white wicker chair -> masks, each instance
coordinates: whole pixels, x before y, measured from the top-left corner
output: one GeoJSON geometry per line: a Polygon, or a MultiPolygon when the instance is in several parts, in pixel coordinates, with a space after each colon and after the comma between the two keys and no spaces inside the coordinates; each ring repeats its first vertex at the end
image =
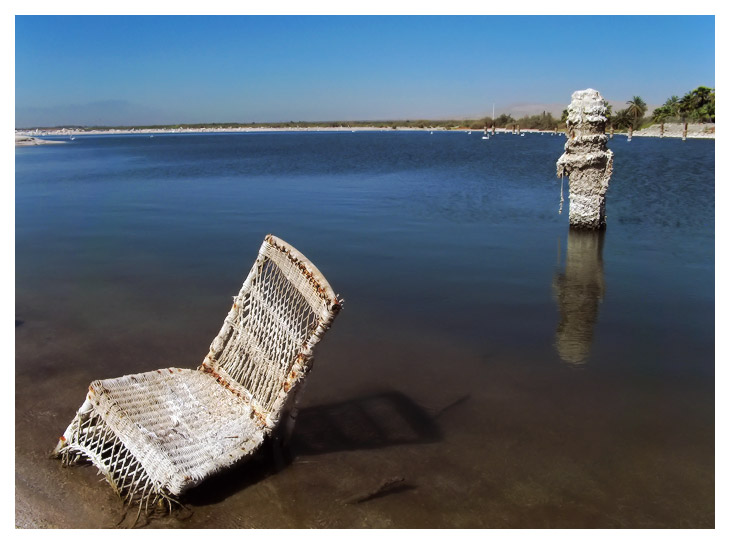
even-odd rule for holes
{"type": "Polygon", "coordinates": [[[341,301],[315,266],[293,247],[273,235],[267,235],[261,247],[257,259],[201,366],[197,370],[170,368],[93,382],[83,404],[52,453],[66,464],[89,460],[100,470],[117,493],[130,504],[139,502],[139,509],[163,505],[171,508],[177,497],[209,476],[252,454],[273,431],[293,391],[312,366],[314,347],[328,329],[341,308],[341,301]]]}

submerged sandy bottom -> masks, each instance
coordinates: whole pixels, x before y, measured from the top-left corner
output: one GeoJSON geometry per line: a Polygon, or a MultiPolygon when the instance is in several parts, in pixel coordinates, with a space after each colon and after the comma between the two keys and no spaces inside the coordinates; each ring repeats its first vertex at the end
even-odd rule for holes
{"type": "MultiPolygon", "coordinates": [[[[301,399],[301,411],[288,460],[265,448],[254,460],[209,481],[182,498],[188,508],[172,516],[140,520],[138,525],[163,528],[472,527],[714,527],[714,425],[712,392],[703,384],[676,383],[643,381],[618,383],[596,369],[574,368],[530,351],[467,345],[454,337],[400,328],[398,336],[355,311],[350,319],[345,310],[323,343],[301,399]],[[368,499],[368,494],[390,479],[400,481],[387,492],[368,499]]],[[[125,516],[119,500],[92,467],[65,467],[47,456],[82,401],[90,380],[171,365],[194,367],[215,331],[215,322],[202,315],[200,324],[180,333],[172,327],[152,331],[144,325],[105,337],[85,336],[84,327],[29,314],[16,327],[16,523],[17,527],[104,528],[131,526],[135,513],[125,516]]]]}

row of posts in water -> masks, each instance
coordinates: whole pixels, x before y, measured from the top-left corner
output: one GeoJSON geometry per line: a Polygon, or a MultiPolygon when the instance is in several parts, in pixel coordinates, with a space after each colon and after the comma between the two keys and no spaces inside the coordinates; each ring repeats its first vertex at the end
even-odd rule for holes
{"type": "MultiPolygon", "coordinates": [[[[688,123],[685,121],[682,136],[682,141],[686,141],[688,130],[688,123]]],[[[495,127],[493,124],[490,128],[485,124],[484,134],[488,134],[490,131],[493,136],[495,133],[495,127]]],[[[518,135],[521,133],[519,124],[514,124],[516,125],[512,125],[512,134],[516,134],[518,135]]],[[[631,141],[633,133],[633,127],[629,126],[628,131],[628,141],[631,141]]],[[[664,138],[664,123],[660,123],[660,138],[664,138]]],[[[609,138],[610,136],[611,140],[614,136],[614,127],[610,126],[609,138]]],[[[559,132],[556,126],[554,130],[555,135],[559,132]]]]}
{"type": "MultiPolygon", "coordinates": [[[[682,141],[686,141],[688,130],[688,123],[685,121],[682,136],[682,141]]],[[[663,121],[660,125],[660,138],[664,138],[664,124],[663,121]]],[[[628,131],[628,141],[631,141],[633,132],[633,128],[629,126],[628,131]]],[[[614,129],[612,125],[610,128],[610,138],[613,138],[614,129]]]]}

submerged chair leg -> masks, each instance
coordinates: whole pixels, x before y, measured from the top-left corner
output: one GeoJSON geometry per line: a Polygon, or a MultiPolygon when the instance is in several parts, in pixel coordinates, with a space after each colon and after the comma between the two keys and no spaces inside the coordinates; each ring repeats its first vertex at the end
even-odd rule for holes
{"type": "Polygon", "coordinates": [[[301,393],[305,382],[301,382],[297,386],[291,393],[280,413],[280,418],[277,426],[271,434],[270,439],[271,450],[277,471],[283,469],[293,461],[293,454],[290,446],[296,422],[296,418],[298,414],[298,397],[301,393]]]}
{"type": "Polygon", "coordinates": [[[88,397],[85,401],[53,451],[52,455],[61,459],[62,463],[67,466],[85,461],[91,462],[105,478],[119,497],[127,504],[139,503],[139,509],[146,513],[160,505],[171,510],[173,503],[178,503],[154,482],[134,456],[95,410],[92,401],[88,397]]]}

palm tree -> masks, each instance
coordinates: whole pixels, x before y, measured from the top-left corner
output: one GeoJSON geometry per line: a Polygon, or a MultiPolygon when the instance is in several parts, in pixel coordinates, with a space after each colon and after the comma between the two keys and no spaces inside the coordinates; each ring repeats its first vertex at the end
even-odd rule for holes
{"type": "Polygon", "coordinates": [[[643,117],[647,109],[646,103],[638,96],[634,96],[631,100],[627,101],[628,106],[627,110],[629,115],[634,119],[634,123],[631,125],[635,128],[638,128],[638,123],[639,119],[643,117]]]}
{"type": "Polygon", "coordinates": [[[654,109],[652,113],[652,121],[664,124],[663,123],[671,116],[671,112],[669,106],[664,105],[654,109]]]}
{"type": "Polygon", "coordinates": [[[680,112],[679,110],[680,104],[680,100],[678,96],[673,95],[665,101],[664,107],[666,107],[668,112],[671,117],[679,117],[680,112]]]}
{"type": "Polygon", "coordinates": [[[715,93],[713,89],[704,86],[700,86],[690,93],[692,106],[696,113],[696,117],[700,120],[710,119],[714,120],[715,93]]]}
{"type": "Polygon", "coordinates": [[[689,117],[691,119],[702,121],[708,119],[714,122],[715,114],[715,96],[714,89],[702,86],[686,94],[679,102],[679,111],[683,118],[689,117]]]}
{"type": "Polygon", "coordinates": [[[622,109],[613,114],[612,119],[612,123],[615,128],[619,129],[628,128],[629,126],[633,126],[631,116],[628,109],[622,109]]]}

